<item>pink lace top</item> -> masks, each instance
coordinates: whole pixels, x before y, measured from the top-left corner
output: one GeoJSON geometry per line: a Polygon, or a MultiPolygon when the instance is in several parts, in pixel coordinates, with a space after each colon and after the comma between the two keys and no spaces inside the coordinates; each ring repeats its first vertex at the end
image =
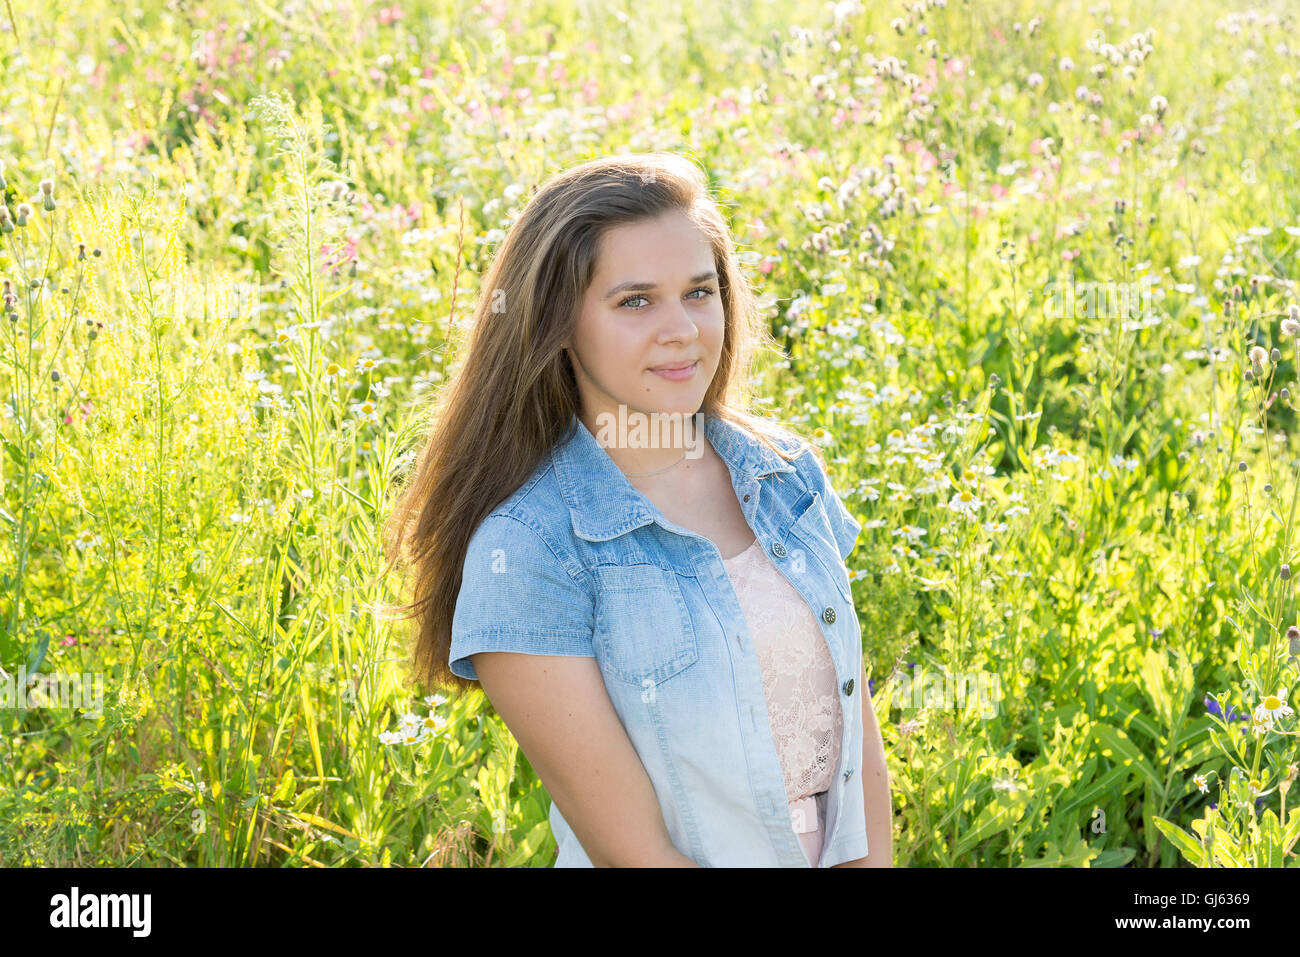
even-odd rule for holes
{"type": "MultiPolygon", "coordinates": [[[[820,830],[822,805],[813,797],[829,788],[837,761],[842,729],[836,674],[825,639],[807,603],[770,561],[756,539],[748,549],[724,562],[757,649],[772,732],[782,764],[794,830],[801,835],[820,830]]],[[[811,857],[818,844],[805,841],[811,857]]]]}

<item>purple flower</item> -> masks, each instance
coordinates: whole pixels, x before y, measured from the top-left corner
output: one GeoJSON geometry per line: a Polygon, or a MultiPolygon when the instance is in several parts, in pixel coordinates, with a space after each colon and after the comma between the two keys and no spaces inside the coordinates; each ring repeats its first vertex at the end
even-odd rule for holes
{"type": "Polygon", "coordinates": [[[874,679],[868,679],[868,686],[869,696],[874,697],[874,693],[875,685],[874,679]]]}
{"type": "Polygon", "coordinates": [[[1226,716],[1217,701],[1211,694],[1207,694],[1204,699],[1204,705],[1208,713],[1222,718],[1226,721],[1240,720],[1243,721],[1249,720],[1249,714],[1237,714],[1234,706],[1228,705],[1226,716]]]}

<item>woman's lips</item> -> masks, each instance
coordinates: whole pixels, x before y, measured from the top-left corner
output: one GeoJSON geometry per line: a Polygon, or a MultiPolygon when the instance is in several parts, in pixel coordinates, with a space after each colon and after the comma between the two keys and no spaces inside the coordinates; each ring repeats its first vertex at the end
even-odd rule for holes
{"type": "Polygon", "coordinates": [[[699,364],[699,359],[695,362],[685,368],[677,369],[651,369],[650,371],[658,375],[671,381],[684,381],[692,378],[695,374],[699,364]]]}

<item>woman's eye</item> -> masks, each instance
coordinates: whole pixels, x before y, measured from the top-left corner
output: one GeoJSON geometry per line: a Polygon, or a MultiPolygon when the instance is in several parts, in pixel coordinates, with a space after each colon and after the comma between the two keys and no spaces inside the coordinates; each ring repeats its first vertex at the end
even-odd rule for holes
{"type": "MultiPolygon", "coordinates": [[[[712,289],[705,287],[700,287],[691,291],[691,294],[698,292],[702,292],[706,294],[705,298],[714,294],[712,289]]],[[[630,301],[647,298],[639,295],[634,295],[620,302],[619,307],[625,307],[630,301]]],[[[634,307],[634,311],[639,309],[645,307],[634,307]]]]}

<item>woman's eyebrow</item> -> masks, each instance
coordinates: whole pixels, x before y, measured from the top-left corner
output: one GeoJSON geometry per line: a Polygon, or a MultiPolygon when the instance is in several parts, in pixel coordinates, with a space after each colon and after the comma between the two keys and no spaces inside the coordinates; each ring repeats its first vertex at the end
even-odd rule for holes
{"type": "MultiPolygon", "coordinates": [[[[656,283],[642,281],[626,281],[615,286],[606,293],[603,298],[608,299],[619,293],[629,291],[651,291],[658,288],[656,283]]],[[[716,271],[711,270],[692,277],[688,280],[688,284],[695,284],[717,278],[716,271]]]]}

